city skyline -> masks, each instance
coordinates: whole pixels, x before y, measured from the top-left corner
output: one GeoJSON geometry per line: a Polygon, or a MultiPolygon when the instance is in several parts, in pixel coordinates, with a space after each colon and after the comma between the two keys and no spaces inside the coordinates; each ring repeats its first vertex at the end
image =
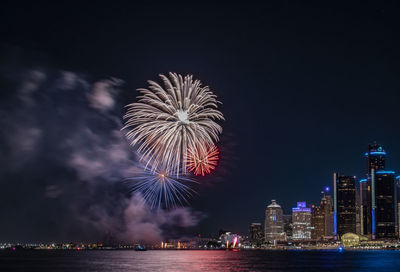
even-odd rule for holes
{"type": "Polygon", "coordinates": [[[136,221],[127,213],[137,207],[137,199],[127,197],[129,191],[121,180],[128,177],[133,155],[121,133],[125,105],[133,102],[140,93],[135,89],[148,87],[147,80],[159,81],[159,74],[175,73],[192,76],[209,87],[222,103],[219,108],[226,120],[220,122],[223,130],[217,145],[219,152],[218,166],[211,174],[198,177],[197,192],[179,215],[181,219],[175,227],[165,226],[163,219],[174,215],[169,212],[162,213],[162,220],[152,222],[155,229],[153,238],[167,234],[175,236],[200,233],[206,236],[214,234],[219,228],[245,233],[249,222],[264,222],[265,209],[272,199],[277,200],[286,215],[300,201],[319,205],[322,190],[327,186],[332,187],[332,173],[365,178],[365,146],[375,140],[387,148],[387,169],[400,172],[400,129],[397,118],[399,79],[397,50],[400,40],[396,34],[398,17],[397,10],[389,3],[375,3],[315,6],[311,4],[262,3],[256,6],[243,3],[181,6],[166,2],[156,3],[130,3],[119,5],[81,3],[78,7],[70,3],[27,4],[26,8],[17,3],[8,2],[0,12],[0,24],[3,29],[0,41],[1,102],[0,106],[2,117],[0,179],[0,214],[7,219],[0,227],[0,240],[28,240],[97,239],[109,231],[118,232],[124,238],[134,237],[127,229],[136,229],[140,235],[148,235],[141,223],[147,216],[136,221]]]}
{"type": "Polygon", "coordinates": [[[398,197],[400,193],[400,176],[395,176],[396,172],[386,168],[386,148],[375,141],[368,145],[365,155],[366,165],[366,178],[357,179],[355,176],[333,173],[333,195],[330,194],[331,190],[328,186],[321,192],[323,196],[319,206],[312,204],[307,205],[305,201],[297,202],[297,206],[292,209],[289,229],[284,230],[284,217],[289,215],[284,215],[281,207],[274,199],[266,208],[265,214],[264,239],[265,243],[275,245],[279,242],[302,240],[307,241],[317,240],[334,241],[345,240],[352,244],[355,239],[374,240],[394,240],[400,238],[400,223],[399,214],[400,201],[398,197]]]}
{"type": "Polygon", "coordinates": [[[399,122],[400,76],[400,6],[398,1],[209,1],[6,1],[1,2],[0,20],[0,271],[202,271],[379,271],[396,271],[400,265],[400,129],[399,122]]]}

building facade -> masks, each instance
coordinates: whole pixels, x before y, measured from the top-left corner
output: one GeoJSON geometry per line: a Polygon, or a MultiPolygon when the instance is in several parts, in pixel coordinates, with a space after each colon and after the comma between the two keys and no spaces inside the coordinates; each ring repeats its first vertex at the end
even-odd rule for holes
{"type": "Polygon", "coordinates": [[[320,206],[312,206],[312,230],[311,235],[312,239],[320,239],[329,238],[334,236],[334,220],[333,207],[332,198],[329,194],[329,189],[322,192],[323,196],[320,203],[320,206]]]}
{"type": "Polygon", "coordinates": [[[325,227],[325,231],[324,236],[329,237],[333,237],[334,235],[334,219],[333,202],[332,197],[331,195],[325,194],[321,201],[320,205],[324,212],[325,227]]]}
{"type": "Polygon", "coordinates": [[[375,208],[375,229],[374,233],[376,239],[385,238],[393,238],[397,237],[396,230],[396,218],[395,189],[395,173],[392,171],[385,171],[381,170],[376,172],[374,180],[375,184],[374,188],[375,208]]]}
{"type": "Polygon", "coordinates": [[[307,208],[306,206],[306,202],[297,202],[297,207],[293,208],[292,209],[292,222],[293,234],[292,239],[295,240],[304,240],[311,239],[311,229],[312,231],[311,220],[312,216],[311,212],[311,208],[307,208]]]}
{"type": "Polygon", "coordinates": [[[249,227],[249,240],[252,246],[261,246],[262,243],[263,245],[264,238],[264,234],[263,230],[262,225],[261,223],[251,223],[249,227]]]}
{"type": "Polygon", "coordinates": [[[373,173],[384,170],[386,166],[386,152],[384,146],[377,144],[375,141],[373,144],[369,144],[367,148],[367,152],[365,153],[366,161],[366,179],[360,179],[360,234],[368,236],[372,239],[375,234],[376,229],[374,225],[374,231],[372,227],[375,223],[372,218],[374,213],[372,204],[375,200],[372,195],[372,189],[373,173]]]}
{"type": "Polygon", "coordinates": [[[369,144],[368,147],[367,152],[365,153],[367,165],[367,176],[370,176],[373,168],[374,169],[376,173],[377,171],[386,169],[385,168],[386,162],[386,152],[384,146],[380,145],[375,142],[373,144],[369,144]]]}
{"type": "Polygon", "coordinates": [[[399,214],[397,210],[399,207],[397,195],[398,186],[396,185],[395,172],[386,170],[386,152],[384,146],[375,143],[368,145],[367,153],[365,153],[367,165],[367,178],[360,180],[360,204],[361,234],[366,235],[373,239],[392,238],[399,237],[398,218],[399,214]]]}
{"type": "Polygon", "coordinates": [[[371,200],[371,183],[369,179],[362,179],[359,181],[360,187],[360,200],[359,198],[360,204],[359,203],[360,209],[360,234],[363,235],[368,235],[372,233],[372,220],[371,215],[372,211],[371,200]]]}
{"type": "Polygon", "coordinates": [[[324,237],[325,233],[325,215],[323,209],[319,206],[312,205],[312,209],[311,226],[312,226],[311,237],[313,239],[321,239],[324,237]]]}
{"type": "Polygon", "coordinates": [[[292,219],[292,215],[283,215],[284,231],[285,235],[287,240],[291,240],[293,235],[292,219]]]}
{"type": "Polygon", "coordinates": [[[272,242],[286,240],[285,234],[283,230],[283,212],[281,206],[277,204],[275,200],[272,200],[272,204],[268,205],[265,213],[265,225],[264,234],[265,242],[274,243],[272,242]]]}
{"type": "Polygon", "coordinates": [[[396,188],[397,212],[397,218],[396,216],[397,224],[397,232],[396,232],[398,237],[400,237],[400,176],[397,176],[396,179],[396,188]]]}
{"type": "Polygon", "coordinates": [[[335,220],[334,218],[335,232],[334,230],[335,236],[340,236],[346,233],[356,233],[356,204],[356,197],[355,176],[344,176],[334,173],[334,212],[335,220]]]}

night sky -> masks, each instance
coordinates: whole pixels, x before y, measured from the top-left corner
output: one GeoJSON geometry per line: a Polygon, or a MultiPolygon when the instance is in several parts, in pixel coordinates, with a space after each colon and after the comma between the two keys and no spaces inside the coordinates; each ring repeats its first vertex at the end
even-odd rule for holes
{"type": "Polygon", "coordinates": [[[107,226],[128,212],[118,199],[126,198],[124,189],[117,177],[123,167],[116,163],[106,172],[90,174],[92,170],[79,163],[70,163],[79,150],[88,158],[94,154],[107,157],[116,148],[126,148],[115,133],[119,130],[125,104],[135,100],[138,88],[147,86],[147,80],[158,80],[158,74],[171,71],[193,75],[207,85],[218,95],[226,121],[221,123],[224,129],[220,144],[222,151],[221,167],[210,177],[201,179],[202,184],[188,208],[174,214],[164,213],[165,220],[178,217],[178,224],[155,223],[175,233],[215,235],[220,228],[245,233],[250,222],[263,222],[265,207],[275,198],[287,214],[298,200],[318,204],[324,187],[332,184],[333,171],[362,178],[366,171],[365,152],[368,144],[375,140],[386,147],[388,169],[400,172],[400,131],[399,120],[400,60],[399,9],[392,4],[375,1],[332,6],[325,3],[292,3],[285,1],[266,1],[263,5],[247,2],[231,4],[206,4],[200,1],[175,4],[168,1],[123,5],[116,2],[84,4],[68,1],[56,5],[39,1],[2,3],[0,11],[1,133],[0,186],[0,241],[83,239],[99,239],[106,231],[119,232],[107,226]],[[96,104],[94,90],[102,84],[119,87],[113,93],[111,105],[96,104]],[[32,95],[22,87],[26,81],[37,85],[32,95]],[[105,225],[93,234],[92,225],[105,225]],[[27,139],[36,139],[35,143],[26,143],[27,139]]]}

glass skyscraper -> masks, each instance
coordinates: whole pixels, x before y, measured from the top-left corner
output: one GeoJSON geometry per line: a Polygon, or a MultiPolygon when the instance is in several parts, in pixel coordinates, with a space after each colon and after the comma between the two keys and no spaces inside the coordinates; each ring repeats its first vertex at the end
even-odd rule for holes
{"type": "Polygon", "coordinates": [[[365,153],[367,165],[367,175],[370,175],[373,168],[375,171],[383,170],[385,169],[386,159],[386,155],[385,148],[381,145],[380,145],[375,142],[373,144],[369,144],[367,152],[365,153]]]}
{"type": "Polygon", "coordinates": [[[371,239],[388,238],[394,238],[398,236],[398,230],[397,226],[398,222],[396,210],[397,209],[396,196],[397,187],[395,183],[395,172],[386,170],[386,152],[384,147],[375,142],[369,145],[366,153],[365,153],[367,165],[367,178],[360,180],[360,201],[361,235],[369,235],[371,239]]]}
{"type": "Polygon", "coordinates": [[[371,214],[372,210],[371,209],[371,185],[370,180],[366,179],[362,179],[358,182],[360,182],[360,232],[361,235],[367,235],[372,233],[372,229],[371,214]]]}
{"type": "Polygon", "coordinates": [[[335,235],[340,237],[346,233],[356,233],[356,197],[355,176],[344,176],[334,173],[334,210],[335,218],[334,222],[335,230],[335,235]]]}
{"type": "Polygon", "coordinates": [[[374,181],[375,181],[374,191],[375,203],[375,238],[396,238],[396,215],[395,208],[396,210],[395,199],[395,176],[393,171],[385,171],[381,170],[376,172],[374,181]]]}

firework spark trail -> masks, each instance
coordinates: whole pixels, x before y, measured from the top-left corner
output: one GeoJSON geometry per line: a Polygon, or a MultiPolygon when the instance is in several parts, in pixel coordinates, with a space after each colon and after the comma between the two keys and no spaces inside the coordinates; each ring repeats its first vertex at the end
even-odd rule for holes
{"type": "Polygon", "coordinates": [[[126,135],[132,145],[136,145],[143,158],[152,165],[152,169],[164,169],[169,173],[186,173],[186,156],[188,149],[196,150],[196,144],[203,143],[197,149],[204,154],[219,139],[219,135],[222,131],[222,127],[215,122],[219,120],[224,120],[223,114],[218,109],[218,99],[210,90],[208,86],[202,87],[200,80],[194,80],[190,74],[184,77],[175,73],[169,73],[169,78],[160,74],[164,87],[153,81],[148,81],[149,85],[148,89],[138,89],[141,93],[138,102],[127,105],[128,110],[123,119],[127,119],[123,129],[130,129],[126,135]]]}
{"type": "Polygon", "coordinates": [[[194,150],[189,149],[188,151],[187,164],[187,168],[189,172],[193,172],[196,175],[201,175],[203,176],[210,173],[211,171],[215,169],[218,163],[219,157],[219,152],[217,146],[213,146],[206,151],[207,152],[202,153],[202,151],[198,149],[194,150]]]}
{"type": "Polygon", "coordinates": [[[186,204],[195,191],[186,184],[197,183],[197,182],[183,175],[179,175],[179,177],[174,173],[169,173],[164,170],[156,169],[152,170],[151,167],[148,167],[144,164],[139,164],[140,173],[136,173],[135,177],[127,178],[124,181],[128,181],[131,186],[131,193],[140,193],[145,201],[148,203],[151,208],[163,208],[161,207],[172,208],[186,204]]]}

